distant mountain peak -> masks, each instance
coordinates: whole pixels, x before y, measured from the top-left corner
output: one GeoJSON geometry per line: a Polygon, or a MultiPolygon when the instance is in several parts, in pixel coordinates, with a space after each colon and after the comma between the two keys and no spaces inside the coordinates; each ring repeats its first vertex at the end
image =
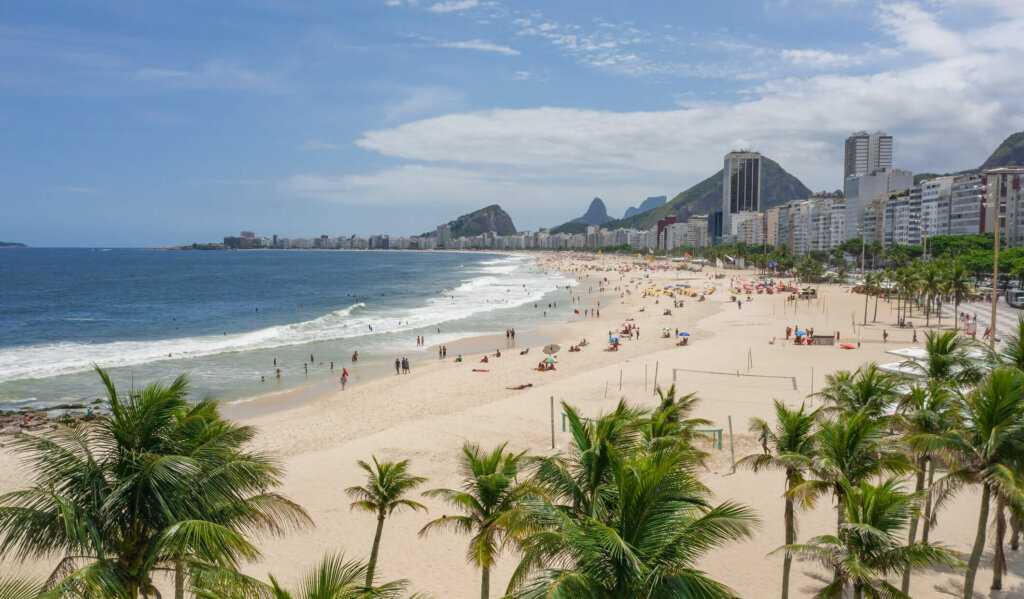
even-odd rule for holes
{"type": "MultiPolygon", "coordinates": [[[[500,235],[516,235],[517,230],[510,216],[497,203],[461,216],[447,223],[451,230],[451,238],[464,237],[471,237],[492,231],[500,235]]],[[[422,234],[424,236],[431,236],[436,235],[436,230],[422,234]]]]}
{"type": "Polygon", "coordinates": [[[584,215],[569,222],[593,225],[598,225],[611,219],[607,212],[606,207],[600,197],[595,197],[590,204],[584,215]]]}
{"type": "Polygon", "coordinates": [[[641,203],[639,207],[630,207],[626,209],[623,218],[628,218],[637,214],[647,212],[664,204],[667,203],[667,196],[647,197],[644,202],[641,203]]]}

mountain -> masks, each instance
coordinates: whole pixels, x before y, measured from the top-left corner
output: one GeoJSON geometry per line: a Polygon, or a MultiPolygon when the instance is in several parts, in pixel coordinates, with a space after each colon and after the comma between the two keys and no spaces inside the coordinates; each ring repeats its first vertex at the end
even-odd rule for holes
{"type": "Polygon", "coordinates": [[[623,217],[624,218],[628,218],[634,215],[646,212],[665,204],[667,201],[667,196],[657,196],[655,197],[649,197],[638,207],[631,207],[627,208],[623,217]]]}
{"type": "Polygon", "coordinates": [[[595,197],[592,201],[584,215],[569,222],[593,225],[598,225],[611,219],[603,202],[600,197],[595,197]]]}
{"type": "Polygon", "coordinates": [[[21,243],[13,242],[6,242],[0,241],[0,248],[25,248],[29,246],[21,243]]]}
{"type": "MultiPolygon", "coordinates": [[[[721,206],[723,189],[723,171],[719,169],[717,173],[675,196],[672,200],[652,210],[622,219],[608,221],[602,224],[604,229],[625,228],[648,229],[654,226],[659,219],[669,215],[676,215],[678,222],[684,222],[692,215],[706,214],[721,206]]],[[[761,200],[763,211],[783,204],[792,200],[807,198],[813,193],[800,180],[786,171],[777,163],[762,155],[761,200]]]]}
{"type": "Polygon", "coordinates": [[[1009,166],[1024,166],[1024,132],[1017,132],[1006,138],[1000,145],[978,169],[982,171],[994,168],[1009,166]]]}
{"type": "Polygon", "coordinates": [[[553,228],[550,232],[554,234],[561,233],[568,233],[572,234],[585,232],[588,225],[599,225],[613,219],[608,215],[606,207],[600,197],[595,197],[592,201],[584,215],[569,221],[553,228]]]}
{"type": "MultiPolygon", "coordinates": [[[[496,203],[471,213],[460,216],[456,219],[447,223],[451,230],[451,238],[464,237],[470,237],[492,231],[500,235],[514,235],[517,231],[511,217],[496,203]]],[[[424,236],[436,236],[436,230],[422,234],[424,236]]]]}

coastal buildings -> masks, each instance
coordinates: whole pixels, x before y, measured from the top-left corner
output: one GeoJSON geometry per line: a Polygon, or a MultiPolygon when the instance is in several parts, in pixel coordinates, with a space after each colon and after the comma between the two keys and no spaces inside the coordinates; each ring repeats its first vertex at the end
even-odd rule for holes
{"type": "Polygon", "coordinates": [[[1004,167],[986,171],[982,178],[987,202],[992,203],[998,201],[1005,217],[1001,231],[1009,246],[1014,247],[1024,246],[1024,196],[1021,191],[1024,186],[1024,167],[1004,167]]]}
{"type": "Polygon", "coordinates": [[[922,236],[926,238],[938,235],[947,235],[950,231],[950,209],[951,189],[953,177],[946,176],[920,182],[920,186],[922,202],[922,236]]]}
{"type": "Polygon", "coordinates": [[[735,223],[737,214],[760,212],[761,202],[761,156],[758,152],[744,151],[733,151],[724,157],[722,210],[723,218],[722,236],[738,234],[735,225],[748,219],[743,217],[735,223]]]}
{"type": "Polygon", "coordinates": [[[913,184],[913,176],[911,172],[904,169],[886,167],[866,174],[856,175],[846,178],[844,186],[844,194],[846,206],[845,231],[845,239],[860,237],[866,226],[865,221],[865,214],[869,206],[878,199],[883,201],[891,195],[908,191],[913,184]]]}
{"type": "Polygon", "coordinates": [[[844,180],[852,177],[866,174],[892,167],[893,137],[881,131],[869,134],[866,130],[854,133],[846,139],[844,161],[844,180]]]}

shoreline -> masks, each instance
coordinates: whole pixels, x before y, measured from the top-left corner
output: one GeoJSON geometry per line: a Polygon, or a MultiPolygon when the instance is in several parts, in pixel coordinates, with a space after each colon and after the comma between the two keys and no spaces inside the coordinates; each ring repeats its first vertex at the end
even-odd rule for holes
{"type": "MultiPolygon", "coordinates": [[[[601,302],[601,319],[575,319],[567,290],[557,299],[568,319],[530,329],[562,346],[556,372],[537,372],[539,345],[522,357],[516,350],[506,353],[500,337],[470,338],[481,351],[463,351],[466,362],[455,365],[450,342],[448,362],[437,361],[435,344],[424,351],[434,357],[414,360],[412,375],[380,375],[342,391],[334,389],[280,410],[244,416],[240,421],[257,428],[253,449],[276,456],[286,476],[280,492],[304,507],[315,521],[315,528],[260,541],[261,559],[243,566],[243,572],[265,579],[270,572],[283,584],[292,584],[326,552],[343,551],[353,559],[367,556],[375,533],[376,518],[351,511],[343,489],[366,482],[355,460],[409,460],[410,473],[430,479],[421,489],[460,487],[457,460],[463,443],[477,443],[487,450],[507,441],[509,451],[541,456],[566,450],[572,439],[561,428],[560,401],[568,402],[587,418],[612,410],[621,399],[642,410],[656,407],[655,382],[664,390],[674,383],[678,394],[695,393],[699,400],[691,417],[710,420],[709,428],[724,431],[724,447],[708,447],[707,469],[699,477],[714,495],[714,503],[732,500],[753,508],[762,523],[749,540],[719,548],[696,565],[743,597],[759,597],[780,584],[782,556],[768,555],[783,543],[784,474],[731,469],[732,459],[761,452],[756,432],[747,431],[751,418],[774,419],[773,400],[819,407],[810,393],[821,389],[827,375],[867,364],[897,361],[885,351],[911,345],[912,330],[895,328],[894,304],[881,300],[876,323],[859,324],[865,299],[843,286],[820,285],[818,298],[790,304],[784,295],[756,295],[738,305],[730,299],[730,277],[756,279],[753,271],[729,271],[724,281],[709,278],[717,269],[689,272],[628,257],[556,256],[550,261],[581,282],[571,289],[586,302],[601,302]],[[860,349],[844,351],[837,346],[798,346],[784,339],[784,328],[796,325],[863,341],[860,349]],[[657,295],[643,297],[642,291],[686,282],[698,288],[711,283],[717,290],[702,303],[688,298],[678,310],[657,295]],[[628,317],[641,328],[640,338],[624,341],[618,352],[605,352],[608,329],[618,330],[628,317]],[[675,346],[674,328],[691,333],[688,346],[675,346]],[[480,364],[481,352],[493,353],[496,339],[503,355],[480,364]],[[566,351],[584,336],[591,342],[579,353],[566,351]],[[598,278],[609,278],[604,296],[599,294],[598,278]]],[[[394,513],[384,528],[378,564],[381,579],[407,578],[415,591],[452,599],[478,598],[480,573],[465,561],[467,537],[454,534],[418,536],[425,521],[452,511],[437,499],[416,496],[430,511],[394,513]]],[[[976,531],[978,495],[973,489],[951,499],[932,531],[932,539],[959,552],[969,551],[976,531]]],[[[940,599],[963,582],[959,572],[927,570],[914,574],[910,594],[917,599],[940,599]]],[[[800,512],[798,541],[835,531],[835,511],[829,500],[800,512]]],[[[809,596],[829,574],[815,563],[793,562],[791,596],[809,596]]],[[[1009,569],[1002,593],[975,592],[982,599],[1024,593],[1024,553],[1007,552],[1009,569]]],[[[25,479],[13,453],[0,449],[0,492],[23,488],[25,479]]],[[[492,596],[502,593],[519,560],[511,548],[502,553],[491,572],[492,596]]],[[[50,566],[46,559],[13,567],[46,576],[50,566]]],[[[979,571],[979,588],[989,574],[979,571]]]]}

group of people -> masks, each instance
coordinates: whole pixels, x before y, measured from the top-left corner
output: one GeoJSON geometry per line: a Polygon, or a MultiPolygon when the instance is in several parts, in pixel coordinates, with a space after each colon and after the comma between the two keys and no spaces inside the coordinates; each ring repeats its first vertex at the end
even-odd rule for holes
{"type": "Polygon", "coordinates": [[[416,339],[416,345],[419,346],[424,346],[425,344],[425,336],[417,336],[416,339]]]}
{"type": "Polygon", "coordinates": [[[515,339],[515,329],[506,329],[506,339],[510,341],[514,341],[515,339]]]}
{"type": "Polygon", "coordinates": [[[447,349],[446,345],[443,345],[438,348],[438,356],[439,360],[445,359],[447,355],[447,349]]]}
{"type": "Polygon", "coordinates": [[[584,337],[577,345],[571,346],[568,351],[571,352],[580,352],[582,347],[587,345],[587,341],[584,337]]]}
{"type": "Polygon", "coordinates": [[[410,374],[411,370],[409,360],[405,357],[400,358],[402,359],[396,358],[395,361],[395,365],[396,375],[401,374],[410,374]]]}

